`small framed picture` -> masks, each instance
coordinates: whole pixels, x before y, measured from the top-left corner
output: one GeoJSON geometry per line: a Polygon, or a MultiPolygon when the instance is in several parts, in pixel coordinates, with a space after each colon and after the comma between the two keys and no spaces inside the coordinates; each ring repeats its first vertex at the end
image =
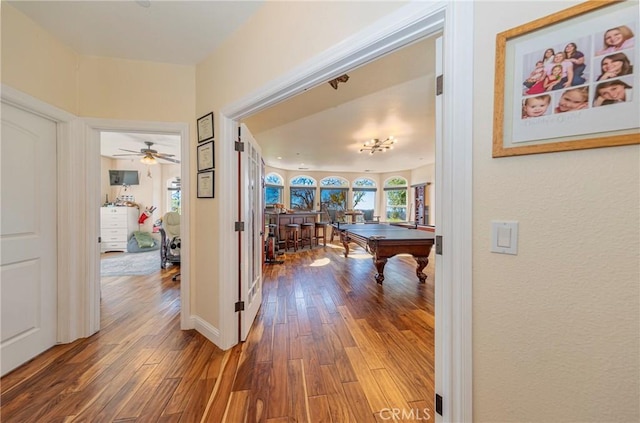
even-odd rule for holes
{"type": "Polygon", "coordinates": [[[197,174],[197,198],[214,198],[214,169],[209,171],[201,172],[197,174]]]}
{"type": "Polygon", "coordinates": [[[214,139],[214,128],[213,111],[197,119],[197,127],[198,143],[203,142],[214,139]]]}
{"type": "Polygon", "coordinates": [[[210,141],[201,144],[197,146],[197,168],[198,172],[212,169],[215,167],[214,163],[214,141],[210,141]]]}

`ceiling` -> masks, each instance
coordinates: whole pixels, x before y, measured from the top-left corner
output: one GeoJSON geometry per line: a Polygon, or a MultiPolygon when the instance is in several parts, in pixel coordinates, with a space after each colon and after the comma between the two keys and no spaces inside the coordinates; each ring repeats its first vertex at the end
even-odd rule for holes
{"type": "MultiPolygon", "coordinates": [[[[266,164],[282,169],[369,172],[387,172],[412,169],[434,162],[434,61],[435,55],[434,42],[432,38],[411,45],[349,72],[349,81],[339,84],[337,90],[325,83],[244,120],[261,147],[266,164]],[[399,141],[391,152],[370,154],[357,153],[364,143],[373,138],[385,139],[392,134],[399,141]]],[[[227,37],[259,9],[263,1],[141,1],[8,1],[78,54],[188,65],[195,65],[208,56],[227,37]]],[[[146,147],[145,141],[154,142],[153,149],[180,157],[178,138],[165,135],[130,133],[124,134],[104,133],[102,154],[106,156],[122,153],[121,149],[137,151],[146,147]]]]}
{"type": "Polygon", "coordinates": [[[346,83],[339,83],[336,91],[329,83],[324,83],[297,96],[250,117],[244,121],[261,146],[266,165],[289,170],[308,170],[372,172],[387,172],[412,169],[435,162],[434,130],[435,96],[435,38],[429,38],[403,48],[347,73],[350,77],[346,83]],[[377,152],[372,155],[358,152],[365,142],[375,138],[382,140],[394,135],[398,142],[390,152],[377,152]]]}
{"type": "MultiPolygon", "coordinates": [[[[100,137],[101,145],[101,156],[127,160],[139,160],[143,157],[129,152],[148,148],[146,142],[152,142],[153,144],[150,148],[160,153],[173,155],[174,159],[180,160],[180,136],[176,135],[161,134],[139,133],[102,132],[100,137]],[[123,154],[129,156],[122,156],[123,154]]],[[[159,164],[174,164],[167,161],[159,160],[159,164]]]]}

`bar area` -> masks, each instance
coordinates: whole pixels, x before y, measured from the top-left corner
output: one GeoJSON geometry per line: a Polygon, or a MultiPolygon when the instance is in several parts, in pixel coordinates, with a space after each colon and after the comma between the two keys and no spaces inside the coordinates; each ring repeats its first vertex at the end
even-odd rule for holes
{"type": "Polygon", "coordinates": [[[319,222],[319,217],[322,212],[306,211],[290,212],[285,213],[271,212],[265,212],[265,222],[269,227],[270,232],[273,231],[278,249],[285,251],[292,248],[295,250],[304,246],[306,242],[311,247],[313,242],[317,242],[316,235],[316,222],[319,222]]]}

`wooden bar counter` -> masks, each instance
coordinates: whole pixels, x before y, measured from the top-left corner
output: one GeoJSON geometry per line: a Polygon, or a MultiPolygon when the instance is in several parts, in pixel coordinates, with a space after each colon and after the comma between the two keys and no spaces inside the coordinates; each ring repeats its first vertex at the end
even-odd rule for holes
{"type": "Polygon", "coordinates": [[[301,212],[289,213],[283,213],[265,212],[265,221],[268,224],[276,224],[278,230],[275,231],[276,240],[279,245],[284,244],[285,234],[285,227],[287,224],[291,224],[314,223],[318,221],[321,212],[309,211],[301,212]]]}

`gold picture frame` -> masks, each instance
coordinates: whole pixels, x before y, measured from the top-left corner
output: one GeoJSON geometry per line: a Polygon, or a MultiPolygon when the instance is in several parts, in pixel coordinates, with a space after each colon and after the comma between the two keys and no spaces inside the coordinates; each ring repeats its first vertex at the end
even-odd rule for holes
{"type": "Polygon", "coordinates": [[[498,34],[496,38],[495,92],[494,103],[493,158],[603,147],[640,144],[640,43],[635,39],[640,30],[637,2],[629,1],[605,0],[601,1],[588,1],[498,34]],[[604,71],[614,59],[620,59],[624,56],[628,65],[625,73],[611,74],[604,71]],[[627,37],[620,45],[610,43],[617,31],[627,37]],[[613,94],[622,98],[610,99],[613,94]]]}

